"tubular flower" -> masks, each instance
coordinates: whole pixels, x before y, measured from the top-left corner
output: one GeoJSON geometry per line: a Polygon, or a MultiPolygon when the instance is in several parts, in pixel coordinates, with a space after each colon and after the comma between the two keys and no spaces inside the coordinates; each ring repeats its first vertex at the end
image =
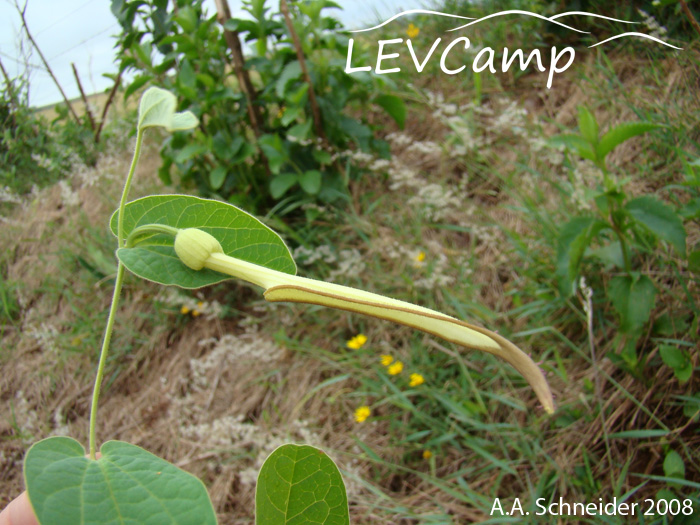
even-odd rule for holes
{"type": "Polygon", "coordinates": [[[361,423],[365,421],[371,414],[371,409],[367,406],[359,406],[355,411],[355,418],[356,422],[361,423]]]}
{"type": "Polygon", "coordinates": [[[425,381],[424,377],[420,374],[416,373],[412,373],[410,376],[410,380],[409,385],[411,387],[415,387],[420,385],[424,383],[425,381]]]}
{"type": "Polygon", "coordinates": [[[266,300],[273,302],[285,301],[319,305],[367,315],[409,326],[460,345],[490,353],[505,360],[524,376],[534,390],[546,412],[554,413],[554,404],[552,395],[543,373],[530,357],[508,340],[494,332],[462,321],[430,309],[349,287],[287,274],[241,260],[225,254],[217,240],[207,232],[192,228],[179,230],[175,238],[174,249],[182,263],[194,270],[205,268],[245,280],[265,289],[264,296],[266,300]]]}

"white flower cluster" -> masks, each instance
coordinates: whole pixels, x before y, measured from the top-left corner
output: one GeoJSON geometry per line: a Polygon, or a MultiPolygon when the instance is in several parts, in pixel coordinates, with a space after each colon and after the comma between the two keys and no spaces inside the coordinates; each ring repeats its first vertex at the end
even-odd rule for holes
{"type": "Polygon", "coordinates": [[[22,442],[26,445],[33,443],[35,440],[35,436],[40,432],[38,416],[36,412],[24,395],[23,390],[18,390],[15,395],[15,399],[12,405],[14,420],[19,431],[22,442]]]}
{"type": "Polygon", "coordinates": [[[460,206],[461,200],[455,196],[452,190],[443,188],[444,187],[436,183],[430,183],[421,187],[416,195],[410,198],[406,203],[410,206],[414,206],[420,208],[428,219],[435,221],[440,221],[444,219],[451,213],[453,209],[460,206]]]}
{"type": "Polygon", "coordinates": [[[654,16],[641,9],[637,9],[638,13],[644,18],[643,22],[645,26],[650,32],[650,36],[660,39],[666,35],[668,31],[666,27],[660,25],[654,17],[654,16]]]}
{"type": "Polygon", "coordinates": [[[64,207],[71,207],[76,206],[80,204],[80,198],[78,192],[74,191],[70,183],[66,180],[61,180],[58,184],[60,189],[61,195],[61,200],[64,207]]]}
{"type": "Polygon", "coordinates": [[[253,423],[245,422],[243,415],[227,415],[211,421],[181,426],[181,433],[185,437],[195,440],[207,449],[227,449],[235,451],[249,450],[257,454],[249,468],[241,470],[239,474],[241,483],[245,485],[254,485],[260,468],[269,454],[280,446],[294,439],[312,446],[323,447],[322,439],[308,428],[308,422],[301,420],[292,421],[286,431],[280,428],[268,430],[253,423]]]}
{"type": "Polygon", "coordinates": [[[354,248],[343,250],[336,254],[329,245],[322,245],[311,250],[301,246],[297,247],[293,253],[294,259],[298,261],[305,266],[309,266],[322,259],[326,264],[337,264],[337,268],[329,273],[328,280],[333,282],[337,277],[348,278],[355,278],[360,276],[364,272],[366,265],[363,260],[360,251],[354,248]]]}
{"type": "Polygon", "coordinates": [[[271,340],[261,335],[258,331],[257,326],[248,326],[242,335],[225,334],[220,338],[209,338],[198,341],[198,346],[212,348],[209,352],[199,359],[190,359],[190,368],[192,375],[192,386],[194,390],[199,391],[206,389],[209,385],[209,376],[211,371],[218,370],[247,361],[258,363],[265,362],[275,362],[282,358],[284,351],[271,340]]]}
{"type": "Polygon", "coordinates": [[[20,196],[12,192],[12,191],[9,187],[5,186],[6,187],[0,187],[0,202],[16,203],[20,203],[22,199],[20,196]]]}

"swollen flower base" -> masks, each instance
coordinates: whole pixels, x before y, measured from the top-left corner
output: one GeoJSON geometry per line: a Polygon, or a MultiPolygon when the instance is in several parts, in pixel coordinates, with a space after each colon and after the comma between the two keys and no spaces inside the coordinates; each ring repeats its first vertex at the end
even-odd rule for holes
{"type": "Polygon", "coordinates": [[[530,384],[547,413],[554,413],[554,405],[551,392],[542,372],[530,357],[509,341],[498,334],[430,309],[345,286],[315,280],[292,275],[247,262],[224,254],[220,244],[210,233],[194,228],[180,229],[175,238],[174,249],[183,264],[194,270],[209,269],[248,281],[265,289],[264,298],[272,302],[286,301],[320,305],[363,314],[409,326],[457,344],[491,353],[511,364],[530,384]]]}

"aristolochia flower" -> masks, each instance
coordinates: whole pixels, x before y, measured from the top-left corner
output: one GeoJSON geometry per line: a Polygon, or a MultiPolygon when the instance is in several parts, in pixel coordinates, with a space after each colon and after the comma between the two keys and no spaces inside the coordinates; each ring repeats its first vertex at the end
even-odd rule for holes
{"type": "Polygon", "coordinates": [[[355,418],[356,422],[361,423],[365,421],[371,414],[371,409],[367,406],[359,406],[355,411],[355,418]]]}
{"type": "Polygon", "coordinates": [[[542,372],[530,357],[508,340],[489,330],[467,323],[433,310],[358,289],[287,274],[241,260],[224,254],[220,244],[212,235],[201,230],[190,228],[178,231],[173,248],[181,261],[191,269],[198,270],[205,268],[243,279],[265,289],[264,296],[269,302],[286,301],[320,305],[363,314],[405,325],[442,338],[451,342],[490,353],[505,360],[524,376],[533,388],[545,410],[551,414],[554,410],[553,397],[542,372]]]}

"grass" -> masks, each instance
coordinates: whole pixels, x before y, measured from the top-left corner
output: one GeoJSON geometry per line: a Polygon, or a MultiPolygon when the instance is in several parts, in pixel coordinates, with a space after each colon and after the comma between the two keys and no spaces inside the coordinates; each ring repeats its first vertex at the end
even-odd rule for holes
{"type": "MultiPolygon", "coordinates": [[[[282,441],[302,441],[323,447],[341,465],[349,490],[353,523],[503,523],[513,519],[491,513],[496,497],[508,511],[517,497],[525,513],[522,522],[559,523],[557,516],[534,516],[537,500],[579,502],[690,498],[697,506],[700,472],[698,450],[697,273],[665,246],[649,244],[635,262],[661,289],[646,333],[634,348],[642,363],[634,372],[619,364],[627,342],[618,336],[618,321],[605,292],[613,271],[588,262],[583,271],[592,290],[592,323],[588,324],[583,291],[562,298],[555,275],[558,231],[567,219],[585,209],[586,196],[597,183],[596,173],[572,155],[546,146],[547,137],[576,128],[576,105],[586,104],[605,128],[620,121],[642,119],[665,123],[668,127],[620,146],[611,159],[614,173],[629,177],[632,195],[655,194],[678,207],[690,201],[689,160],[698,158],[698,48],[690,46],[684,53],[670,58],[598,51],[566,73],[547,96],[531,85],[539,80],[482,77],[482,103],[451,111],[474,100],[473,78],[421,77],[426,84],[400,94],[412,101],[403,141],[394,135],[392,164],[366,171],[350,183],[351,205],[342,210],[323,210],[314,222],[290,223],[290,244],[307,246],[296,255],[302,275],[336,281],[411,301],[497,330],[539,359],[557,396],[557,414],[546,417],[526,384],[512,369],[488,354],[469,352],[406,328],[314,306],[266,304],[257,291],[233,282],[177,297],[135,279],[128,281],[103,400],[100,438],[132,441],[197,474],[206,483],[222,523],[246,523],[252,518],[253,476],[266,454],[282,441]],[[681,384],[659,355],[663,342],[688,349],[694,370],[690,380],[681,384]],[[401,373],[393,376],[379,361],[386,353],[405,364],[401,373]],[[370,405],[372,416],[362,424],[353,421],[356,407],[370,405]],[[358,350],[347,349],[346,342],[361,332],[369,340],[358,350]],[[208,305],[197,318],[179,308],[199,302],[208,305]],[[411,388],[409,374],[423,375],[425,383],[411,388]],[[671,462],[679,456],[684,474],[671,462]]],[[[101,166],[98,186],[76,176],[69,183],[81,198],[69,205],[57,186],[12,211],[0,240],[6,259],[0,295],[10,315],[0,314],[3,321],[0,390],[0,475],[7,481],[0,490],[4,503],[23,485],[18,465],[29,442],[61,430],[85,441],[90,384],[108,299],[114,240],[105,228],[127,166],[119,156],[101,166]]],[[[137,177],[139,195],[156,190],[157,154],[152,149],[137,177]]],[[[669,522],[665,517],[607,517],[590,518],[590,523],[669,522]]],[[[697,220],[685,220],[690,252],[700,243],[697,220]]],[[[386,122],[385,134],[399,131],[386,122]]]]}

